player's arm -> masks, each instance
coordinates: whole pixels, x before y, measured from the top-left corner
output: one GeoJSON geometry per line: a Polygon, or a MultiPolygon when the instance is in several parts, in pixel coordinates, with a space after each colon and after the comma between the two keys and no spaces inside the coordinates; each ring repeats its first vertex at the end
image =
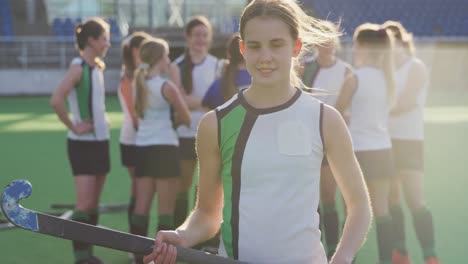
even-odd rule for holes
{"type": "Polygon", "coordinates": [[[86,122],[82,122],[77,124],[73,124],[68,115],[68,112],[66,106],[66,98],[69,94],[79,82],[81,77],[82,71],[81,65],[76,64],[72,64],[66,73],[64,77],[55,90],[51,96],[50,103],[59,118],[65,126],[76,134],[81,134],[89,132],[93,129],[92,125],[86,122]]]}
{"type": "Polygon", "coordinates": [[[222,220],[223,194],[221,175],[221,160],[218,139],[217,117],[214,111],[210,111],[201,119],[198,131],[196,145],[197,153],[199,161],[199,171],[198,194],[195,208],[183,225],[177,229],[187,246],[192,246],[200,242],[205,241],[215,236],[220,227],[222,220]]]}
{"type": "Polygon", "coordinates": [[[187,126],[190,126],[191,122],[191,115],[189,110],[179,90],[176,86],[176,85],[169,81],[164,83],[163,90],[163,94],[164,96],[174,108],[176,112],[177,116],[177,120],[178,122],[187,126]]]}
{"type": "Polygon", "coordinates": [[[182,88],[181,80],[181,76],[179,68],[176,63],[171,63],[169,66],[169,77],[172,82],[180,89],[182,88]]]}
{"type": "Polygon", "coordinates": [[[345,77],[345,78],[344,82],[337,99],[335,106],[336,110],[338,110],[343,117],[347,116],[346,115],[346,112],[349,107],[351,104],[352,98],[355,93],[357,89],[357,79],[355,75],[351,72],[345,77]]]}
{"type": "Polygon", "coordinates": [[[361,247],[367,236],[371,221],[371,212],[370,201],[367,188],[361,170],[354,154],[350,136],[344,121],[338,112],[331,107],[324,105],[323,122],[323,130],[325,153],[336,181],[343,196],[347,210],[347,216],[341,239],[335,254],[330,263],[350,263],[355,255],[361,247]]]}
{"type": "Polygon", "coordinates": [[[169,69],[169,74],[170,78],[179,89],[186,103],[190,110],[196,110],[201,108],[202,98],[198,98],[191,95],[188,95],[183,87],[182,82],[180,70],[178,66],[174,63],[171,63],[169,69]]]}
{"type": "Polygon", "coordinates": [[[406,112],[410,111],[417,106],[418,102],[418,97],[421,91],[425,86],[428,80],[427,71],[425,66],[420,60],[416,60],[413,64],[408,75],[408,78],[403,91],[398,96],[396,99],[396,103],[390,111],[390,115],[396,116],[406,112]]]}

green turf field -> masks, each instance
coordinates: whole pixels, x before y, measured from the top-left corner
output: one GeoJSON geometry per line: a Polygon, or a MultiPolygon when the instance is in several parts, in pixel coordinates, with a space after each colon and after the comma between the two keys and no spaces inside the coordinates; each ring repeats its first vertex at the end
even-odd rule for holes
{"type": "MultiPolygon", "coordinates": [[[[0,188],[6,186],[10,181],[21,178],[29,180],[33,186],[33,195],[22,203],[26,207],[42,212],[51,211],[49,207],[51,203],[74,203],[74,189],[66,155],[66,132],[64,127],[53,114],[46,97],[1,97],[0,105],[0,188]]],[[[443,263],[450,264],[464,263],[464,256],[468,235],[468,230],[464,225],[468,220],[468,205],[465,194],[468,183],[468,175],[466,171],[468,159],[464,150],[468,148],[466,137],[468,130],[468,92],[456,91],[442,94],[433,92],[429,94],[426,116],[426,186],[427,202],[433,211],[436,228],[437,249],[443,263]]],[[[0,230],[0,263],[72,263],[71,245],[69,241],[49,237],[22,230],[0,230]]],[[[107,102],[109,115],[112,122],[111,152],[112,158],[112,169],[106,183],[101,202],[106,204],[127,203],[129,190],[129,178],[125,170],[121,167],[119,157],[119,129],[121,121],[120,108],[116,96],[109,96],[107,102]]],[[[127,231],[126,212],[100,215],[100,224],[118,230],[127,231]]],[[[373,230],[358,257],[358,264],[376,263],[376,250],[373,230]]],[[[107,263],[128,263],[127,253],[100,248],[96,248],[95,253],[107,263]]],[[[410,251],[415,264],[422,264],[420,253],[412,228],[408,227],[408,234],[410,251]]],[[[155,225],[150,228],[150,236],[154,236],[155,225]]],[[[153,209],[151,221],[155,223],[155,214],[153,209]]]]}

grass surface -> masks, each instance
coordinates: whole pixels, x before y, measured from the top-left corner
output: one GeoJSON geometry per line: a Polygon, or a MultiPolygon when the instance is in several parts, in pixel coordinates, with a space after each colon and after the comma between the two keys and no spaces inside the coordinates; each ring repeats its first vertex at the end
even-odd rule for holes
{"type": "MultiPolygon", "coordinates": [[[[468,230],[464,225],[468,220],[468,203],[466,203],[466,187],[468,183],[467,164],[468,160],[465,151],[468,147],[466,136],[468,129],[468,92],[453,91],[445,93],[430,93],[426,110],[426,128],[425,157],[426,174],[425,191],[428,205],[432,210],[436,227],[437,250],[443,262],[449,264],[464,263],[465,246],[468,241],[468,230]]],[[[43,212],[51,211],[50,203],[74,203],[74,188],[66,154],[66,132],[64,127],[55,116],[48,104],[48,97],[5,97],[0,99],[0,187],[2,188],[15,179],[23,178],[29,180],[33,186],[33,194],[22,203],[24,207],[43,212]]],[[[18,229],[0,230],[0,263],[72,263],[71,242],[18,229]]],[[[129,196],[129,176],[120,164],[119,147],[119,129],[121,122],[120,108],[116,97],[110,96],[107,100],[108,112],[112,123],[111,136],[111,172],[107,179],[101,200],[102,204],[111,204],[126,203],[129,196]]],[[[122,231],[127,231],[127,217],[125,212],[104,214],[100,216],[100,224],[122,231]]],[[[368,239],[358,257],[357,263],[375,263],[377,258],[374,233],[373,228],[368,239]]],[[[96,255],[103,259],[106,263],[128,263],[127,253],[101,248],[95,248],[96,255]]],[[[407,234],[409,248],[414,264],[422,264],[421,253],[407,214],[407,234]]],[[[150,236],[154,236],[156,218],[154,209],[151,218],[150,236]]]]}

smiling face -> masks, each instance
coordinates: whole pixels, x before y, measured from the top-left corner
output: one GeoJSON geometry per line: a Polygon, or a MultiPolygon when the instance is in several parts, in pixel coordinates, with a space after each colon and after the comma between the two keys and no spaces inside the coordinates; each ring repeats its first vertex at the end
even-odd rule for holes
{"type": "Polygon", "coordinates": [[[256,17],[247,21],[243,34],[244,38],[240,44],[246,63],[247,68],[251,75],[255,84],[262,85],[275,85],[287,82],[289,83],[292,64],[292,58],[298,54],[300,49],[300,41],[292,38],[288,25],[279,19],[268,17],[256,17]]]}
{"type": "Polygon", "coordinates": [[[188,47],[195,52],[200,53],[206,52],[208,51],[211,40],[211,33],[210,29],[206,26],[202,24],[201,24],[194,26],[190,31],[185,37],[188,44],[188,47]]]}

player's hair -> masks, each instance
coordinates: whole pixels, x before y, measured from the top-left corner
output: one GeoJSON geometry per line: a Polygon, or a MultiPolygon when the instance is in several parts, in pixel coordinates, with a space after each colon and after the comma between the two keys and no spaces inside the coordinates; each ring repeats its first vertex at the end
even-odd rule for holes
{"type": "MultiPolygon", "coordinates": [[[[97,39],[105,32],[109,32],[109,24],[100,17],[94,17],[88,19],[82,23],[78,23],[75,27],[74,31],[75,35],[75,46],[79,52],[83,51],[86,47],[88,42],[88,38],[91,37],[97,39]]],[[[96,57],[95,61],[98,66],[102,69],[106,68],[104,62],[100,59],[96,57]]]]}
{"type": "Polygon", "coordinates": [[[320,20],[318,23],[323,29],[332,34],[331,44],[332,43],[333,43],[336,50],[342,49],[341,48],[341,44],[339,36],[340,30],[340,23],[335,23],[331,21],[327,20],[320,20]]]}
{"type": "Polygon", "coordinates": [[[143,41],[140,48],[139,55],[141,62],[141,64],[136,68],[134,76],[133,84],[136,88],[135,104],[134,104],[136,116],[140,118],[144,118],[144,113],[148,106],[148,87],[146,81],[149,70],[163,58],[165,54],[169,52],[169,48],[167,43],[165,40],[158,38],[151,38],[143,41]]]}
{"type": "Polygon", "coordinates": [[[302,43],[302,48],[300,54],[295,58],[293,58],[293,67],[291,67],[291,84],[302,88],[305,87],[300,78],[297,71],[300,67],[300,60],[302,56],[312,51],[314,46],[318,45],[322,45],[329,42],[340,35],[338,32],[331,32],[326,28],[319,24],[320,20],[306,14],[296,2],[295,0],[254,0],[249,3],[242,13],[240,20],[240,34],[242,39],[244,39],[244,33],[247,22],[252,19],[258,17],[269,17],[281,20],[288,25],[293,40],[301,39],[302,43]]]}
{"type": "Polygon", "coordinates": [[[387,29],[383,28],[379,25],[370,23],[364,23],[357,27],[354,33],[353,40],[355,42],[369,50],[371,54],[369,59],[374,59],[373,64],[384,72],[387,86],[387,93],[390,103],[393,99],[395,86],[394,81],[394,68],[393,49],[394,45],[393,34],[387,29]]]}
{"type": "Polygon", "coordinates": [[[142,42],[146,39],[152,38],[150,37],[152,36],[145,32],[141,31],[136,31],[138,32],[134,32],[129,36],[122,42],[121,53],[122,58],[123,62],[122,67],[122,72],[128,77],[132,78],[137,65],[135,63],[132,50],[135,48],[139,48],[142,42]]]}
{"type": "MultiPolygon", "coordinates": [[[[188,46],[185,50],[184,57],[185,67],[184,71],[182,75],[182,83],[183,87],[187,94],[191,94],[193,90],[193,79],[192,72],[194,66],[190,54],[188,46]]],[[[190,19],[186,25],[184,31],[187,36],[191,35],[193,29],[197,26],[202,25],[208,28],[210,35],[210,39],[212,35],[212,28],[211,24],[207,18],[203,16],[195,16],[190,19]]]]}
{"type": "Polygon", "coordinates": [[[226,48],[228,61],[222,74],[220,83],[221,87],[221,91],[224,101],[229,100],[233,95],[237,93],[238,90],[236,82],[239,63],[240,64],[244,63],[244,58],[240,51],[239,45],[240,37],[239,33],[235,33],[228,39],[226,48]]]}
{"type": "Polygon", "coordinates": [[[388,29],[392,32],[395,39],[401,42],[406,49],[409,55],[414,56],[415,54],[415,47],[414,43],[413,34],[407,31],[405,27],[403,26],[401,22],[389,20],[382,24],[382,28],[388,29]]]}

